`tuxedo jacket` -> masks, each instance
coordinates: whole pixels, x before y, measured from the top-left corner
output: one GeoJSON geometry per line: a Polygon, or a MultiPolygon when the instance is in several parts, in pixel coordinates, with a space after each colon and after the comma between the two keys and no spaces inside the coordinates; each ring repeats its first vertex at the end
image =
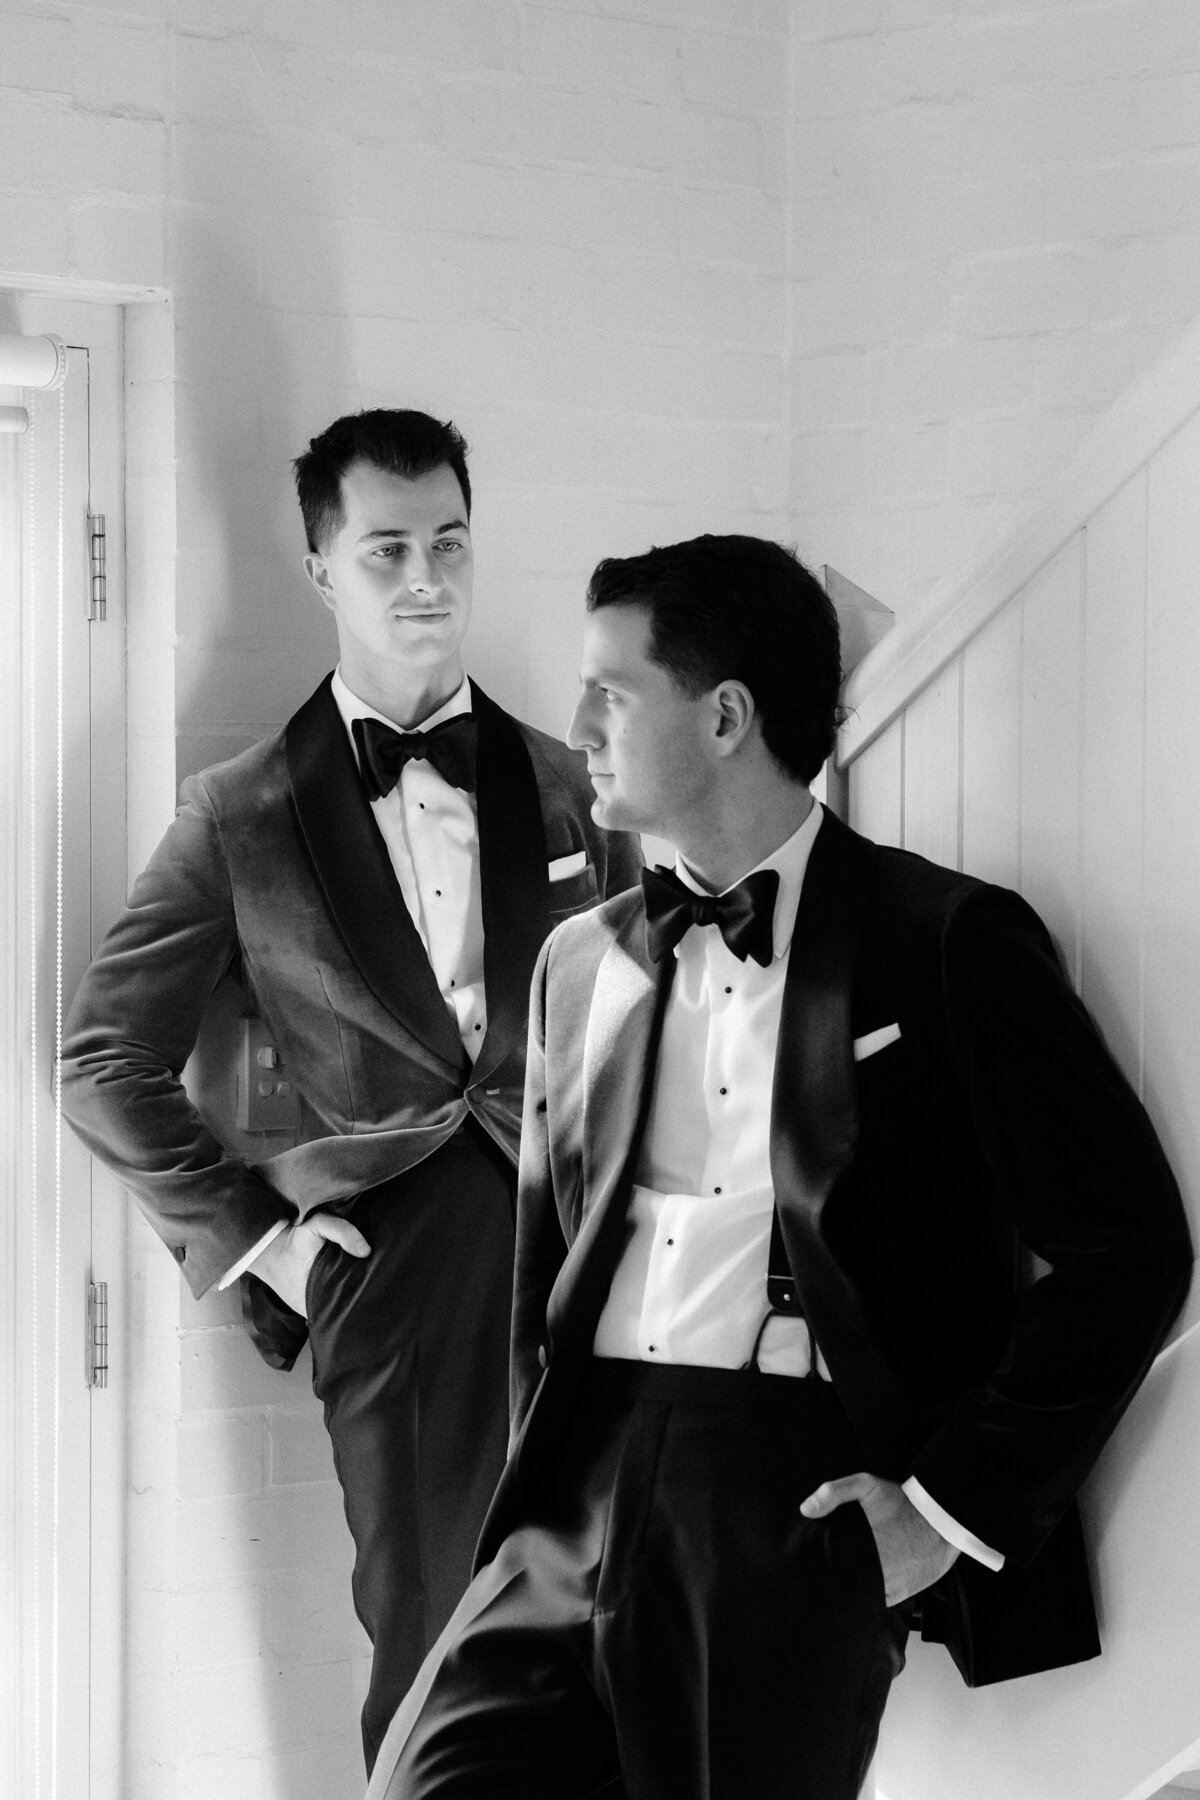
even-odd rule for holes
{"type": "Polygon", "coordinates": [[[488,1025],[472,1068],[399,888],[327,678],[286,726],[238,757],[185,782],[179,812],[84,979],[67,1024],[62,1070],[64,1111],[83,1140],[128,1184],[199,1296],[256,1244],[275,1221],[352,1195],[403,1171],[434,1150],[472,1114],[515,1162],[518,1144],[530,976],[551,925],[634,882],[641,861],[633,839],[604,833],[590,821],[592,791],[582,755],[504,713],[472,682],[477,732],[477,801],[488,1025]],[[236,976],[291,1067],[300,1098],[299,1144],[253,1167],[224,1150],[191,1104],[179,1080],[213,989],[227,972],[236,976]],[[552,885],[547,862],[584,851],[582,871],[552,885]]]}
{"type": "MultiPolygon", "coordinates": [[[[923,1601],[924,1635],[946,1640],[968,1682],[993,1681],[1093,1655],[1099,1647],[1073,1496],[1158,1349],[1187,1289],[1192,1255],[1180,1197],[1148,1119],[1064,977],[1048,933],[1019,896],[861,838],[827,812],[808,863],[786,975],[770,1112],[770,1160],[783,1237],[805,1311],[873,1473],[899,1480],[914,1474],[953,1517],[1008,1559],[998,1574],[964,1557],[923,1601]],[[855,1063],[853,1041],[898,1025],[888,1046],[855,1063]],[[1048,1266],[1037,1280],[1022,1277],[1030,1250],[1048,1266]]],[[[537,1478],[591,1343],[625,1233],[625,1214],[653,1080],[655,1016],[665,989],[647,954],[640,890],[563,925],[547,943],[535,974],[519,1196],[513,1347],[513,1450],[482,1538],[479,1560],[488,1561],[537,1478]]]]}

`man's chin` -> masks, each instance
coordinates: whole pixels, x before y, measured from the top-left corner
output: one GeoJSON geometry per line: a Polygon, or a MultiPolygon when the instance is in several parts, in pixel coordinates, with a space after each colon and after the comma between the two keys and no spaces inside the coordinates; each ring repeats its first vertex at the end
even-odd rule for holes
{"type": "Polygon", "coordinates": [[[630,807],[614,796],[598,793],[591,806],[591,816],[594,823],[606,831],[621,831],[636,834],[655,830],[630,807]]]}
{"type": "Polygon", "coordinates": [[[591,806],[591,817],[596,824],[605,830],[615,830],[627,828],[620,803],[607,793],[601,791],[596,794],[591,806]]]}

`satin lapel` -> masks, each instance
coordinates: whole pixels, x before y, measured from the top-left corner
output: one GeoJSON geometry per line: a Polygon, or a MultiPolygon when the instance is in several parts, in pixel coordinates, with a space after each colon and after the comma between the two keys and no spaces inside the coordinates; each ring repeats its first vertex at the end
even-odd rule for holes
{"type": "Polygon", "coordinates": [[[327,678],[286,727],[286,755],[297,818],[333,920],[351,958],[371,990],[402,1025],[457,1073],[464,1059],[461,1044],[418,933],[405,904],[384,843],[363,790],[347,735],[327,678]]]}
{"type": "Polygon", "coordinates": [[[883,1462],[892,1462],[902,1439],[904,1404],[892,1376],[870,1334],[855,1291],[826,1244],[820,1219],[832,1186],[853,1157],[857,1131],[851,1016],[852,985],[877,851],[827,811],[814,844],[804,881],[785,983],[772,1099],[771,1166],[782,1230],[807,1315],[862,1442],[883,1462]]]}
{"type": "Polygon", "coordinates": [[[580,1220],[571,1220],[572,1247],[548,1303],[547,1320],[552,1342],[588,1354],[622,1245],[627,1205],[651,1101],[664,1012],[675,968],[673,955],[659,967],[650,962],[645,950],[644,915],[639,906],[607,953],[598,971],[587,1021],[583,1055],[583,1113],[580,1121],[583,1210],[580,1220]]]}
{"type": "Polygon", "coordinates": [[[549,930],[549,886],[546,841],[539,790],[528,749],[514,721],[472,683],[473,709],[477,722],[476,776],[487,1030],[471,1080],[472,1087],[486,1081],[513,1048],[523,1049],[527,1026],[530,983],[537,956],[549,930]]]}
{"type": "Polygon", "coordinates": [[[857,1136],[851,1025],[852,985],[872,869],[874,846],[846,830],[835,816],[826,812],[812,849],[804,881],[786,975],[776,1060],[772,1113],[772,1164],[778,1152],[786,1154],[791,1196],[809,1211],[818,1215],[833,1181],[850,1160],[857,1136]]]}

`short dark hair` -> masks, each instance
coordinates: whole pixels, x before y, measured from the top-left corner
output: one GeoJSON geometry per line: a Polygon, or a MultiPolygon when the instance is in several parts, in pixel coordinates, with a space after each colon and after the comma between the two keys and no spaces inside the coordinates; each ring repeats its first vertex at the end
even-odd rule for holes
{"type": "Polygon", "coordinates": [[[373,409],[341,417],[309,443],[309,449],[294,461],[293,467],[309,550],[318,553],[345,521],[340,482],[348,467],[360,460],[410,480],[448,464],[461,487],[468,519],[471,506],[471,486],[466,464],[469,445],[451,421],[443,422],[416,410],[373,409]]]}
{"type": "Polygon", "coordinates": [[[651,657],[691,694],[703,693],[728,678],[742,682],[754,697],[766,747],[788,774],[807,783],[817,775],[832,750],[841,718],[839,629],[835,609],[819,582],[792,551],[773,541],[741,535],[707,536],[653,549],[637,557],[604,559],[593,573],[587,592],[588,611],[616,604],[640,606],[649,615],[651,657]]]}

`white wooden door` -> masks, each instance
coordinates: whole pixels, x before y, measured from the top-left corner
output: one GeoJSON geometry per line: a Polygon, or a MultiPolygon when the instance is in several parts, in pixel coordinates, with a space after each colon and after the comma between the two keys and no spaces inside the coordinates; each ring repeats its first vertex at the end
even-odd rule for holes
{"type": "Polygon", "coordinates": [[[122,495],[121,310],[0,295],[0,330],[57,333],[70,345],[67,380],[59,392],[0,391],[0,400],[27,405],[32,429],[0,445],[0,582],[5,651],[0,663],[0,853],[4,890],[0,961],[4,993],[0,1128],[11,1151],[0,1175],[0,1459],[3,1463],[3,1718],[0,1781],[23,1800],[117,1800],[120,1793],[121,1629],[123,1598],[124,1388],[121,1365],[124,1309],[124,1200],[60,1121],[55,1071],[64,1012],[92,949],[123,898],[125,744],[122,495]],[[89,1289],[107,1282],[110,1349],[107,1385],[90,1379],[89,1289]],[[88,518],[102,512],[107,528],[107,617],[92,617],[88,518]]]}

